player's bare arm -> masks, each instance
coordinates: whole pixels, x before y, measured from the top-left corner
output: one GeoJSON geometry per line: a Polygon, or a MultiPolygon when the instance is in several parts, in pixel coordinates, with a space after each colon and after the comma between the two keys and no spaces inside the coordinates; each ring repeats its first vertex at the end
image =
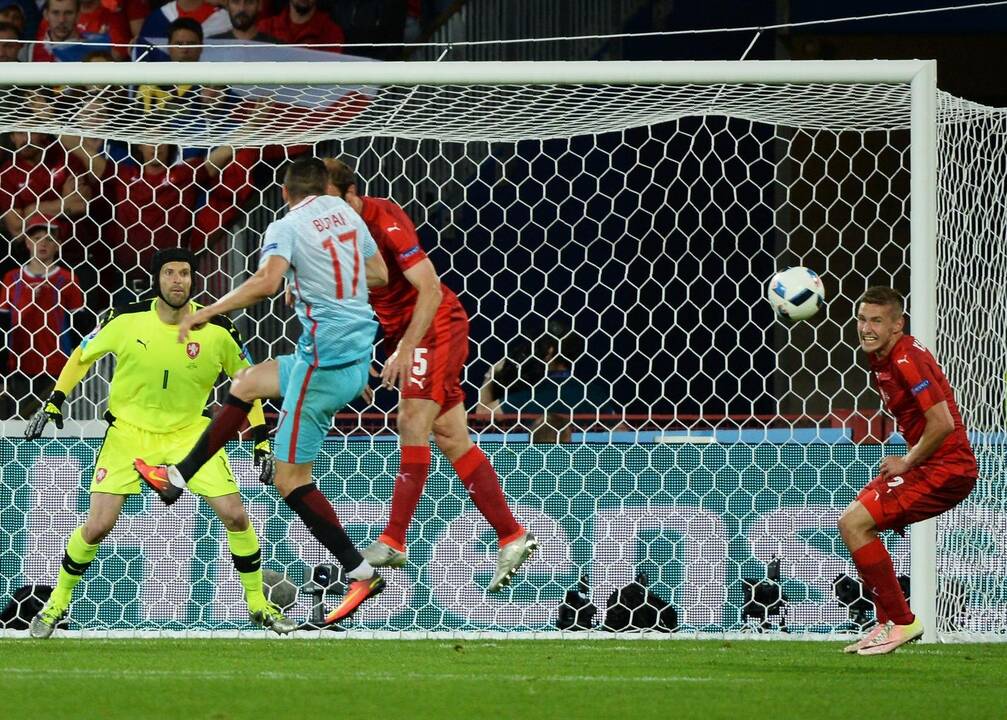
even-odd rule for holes
{"type": "Polygon", "coordinates": [[[946,401],[942,401],[932,406],[924,413],[926,421],[925,430],[919,442],[904,457],[890,456],[882,458],[880,466],[880,473],[887,477],[891,477],[899,475],[911,468],[923,464],[941,445],[944,441],[954,430],[954,422],[946,401]]]}
{"type": "Polygon", "coordinates": [[[269,257],[252,277],[214,303],[200,309],[196,312],[185,316],[178,321],[179,342],[186,342],[190,329],[204,324],[217,315],[248,307],[277,293],[282,285],[284,275],[290,265],[286,259],[275,255],[269,257]]]}
{"type": "Polygon", "coordinates": [[[226,166],[233,160],[234,154],[234,148],[230,146],[221,146],[210,152],[203,164],[203,166],[211,180],[216,180],[223,171],[226,166]]]}
{"type": "Polygon", "coordinates": [[[415,349],[426,333],[442,301],[441,281],[430,259],[424,259],[404,272],[404,276],[416,289],[418,294],[411,320],[396,349],[388,359],[381,373],[382,383],[387,388],[402,387],[413,365],[413,356],[415,349]]]}
{"type": "Polygon", "coordinates": [[[379,251],[365,260],[365,275],[366,283],[368,288],[383,287],[388,284],[388,272],[387,265],[379,251]]]}

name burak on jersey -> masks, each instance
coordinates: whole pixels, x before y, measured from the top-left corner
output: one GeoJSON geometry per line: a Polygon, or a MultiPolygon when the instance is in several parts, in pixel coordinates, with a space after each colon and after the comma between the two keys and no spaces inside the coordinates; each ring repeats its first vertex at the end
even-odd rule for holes
{"type": "Polygon", "coordinates": [[[336,227],[344,227],[349,225],[345,217],[340,213],[336,213],[329,216],[313,219],[312,223],[318,232],[324,232],[336,227]]]}

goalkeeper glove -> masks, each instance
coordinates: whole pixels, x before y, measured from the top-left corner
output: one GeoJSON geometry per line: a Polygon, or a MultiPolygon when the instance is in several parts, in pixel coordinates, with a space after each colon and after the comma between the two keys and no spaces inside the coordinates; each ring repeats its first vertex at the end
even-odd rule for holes
{"type": "Polygon", "coordinates": [[[260,483],[267,485],[272,485],[276,472],[275,457],[272,451],[267,425],[257,425],[252,428],[253,446],[253,464],[257,467],[261,466],[259,478],[260,483]]]}
{"type": "Polygon", "coordinates": [[[55,423],[58,429],[63,429],[63,419],[62,406],[65,400],[65,393],[55,390],[44,404],[31,418],[24,434],[26,439],[36,439],[41,436],[46,424],[51,420],[55,423]]]}

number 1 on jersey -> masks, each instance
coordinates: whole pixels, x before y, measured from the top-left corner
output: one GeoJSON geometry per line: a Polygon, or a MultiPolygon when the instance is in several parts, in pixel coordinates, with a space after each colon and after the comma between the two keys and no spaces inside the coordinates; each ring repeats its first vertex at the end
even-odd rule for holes
{"type": "MultiPolygon", "coordinates": [[[[336,287],[336,299],[343,299],[345,295],[343,285],[343,279],[336,244],[331,236],[322,242],[322,247],[328,251],[332,261],[336,287]]],[[[350,287],[350,294],[355,293],[359,277],[359,256],[356,230],[352,229],[338,235],[338,241],[344,243],[352,242],[354,259],[352,283],[350,287]]]]}

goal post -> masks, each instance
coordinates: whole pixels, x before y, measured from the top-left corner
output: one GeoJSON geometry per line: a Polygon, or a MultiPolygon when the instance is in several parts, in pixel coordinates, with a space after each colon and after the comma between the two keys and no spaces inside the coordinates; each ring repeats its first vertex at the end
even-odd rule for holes
{"type": "MultiPolygon", "coordinates": [[[[924,62],[911,81],[910,235],[910,284],[912,332],[927,347],[937,354],[937,106],[936,61],[924,62]]],[[[936,642],[938,638],[937,607],[937,542],[936,520],[930,519],[913,525],[910,530],[911,552],[911,607],[924,624],[924,642],[936,642]]]]}
{"type": "MultiPolygon", "coordinates": [[[[410,213],[439,270],[473,316],[468,386],[473,388],[522,339],[529,354],[560,315],[582,340],[576,366],[589,368],[578,400],[557,414],[526,388],[526,403],[472,421],[520,515],[546,542],[513,597],[489,598],[478,583],[493,549],[444,462],[436,466],[414,526],[422,542],[415,566],[362,623],[368,630],[537,632],[552,628],[564,592],[587,575],[602,618],[609,595],[641,573],[650,573],[654,592],[680,609],[682,629],[723,633],[747,627],[750,581],[779,559],[791,631],[826,636],[851,629],[852,610],[834,597],[833,578],[853,570],[832,532],[835,519],[876,466],[890,433],[847,332],[856,296],[877,279],[908,288],[912,331],[944,364],[970,428],[986,434],[979,456],[988,469],[1002,466],[994,435],[1002,419],[1004,393],[966,385],[969,353],[986,353],[992,367],[1007,351],[953,348],[955,328],[941,326],[947,280],[938,264],[939,245],[966,222],[965,192],[943,186],[941,142],[968,156],[972,140],[938,134],[939,123],[967,123],[971,112],[1002,125],[1002,114],[938,94],[934,61],[878,61],[159,63],[19,63],[0,76],[0,130],[100,139],[105,143],[237,148],[220,181],[235,206],[214,206],[214,190],[203,201],[225,226],[204,226],[194,214],[181,242],[201,241],[214,257],[205,270],[208,293],[225,291],[253,270],[264,225],[282,213],[276,169],[304,148],[357,158],[367,191],[392,197],[410,213]],[[808,264],[825,278],[827,313],[791,328],[775,324],[761,293],[777,264],[808,264]],[[535,445],[532,424],[560,422],[575,432],[570,443],[535,445]],[[179,86],[225,90],[203,98],[198,122],[169,91],[179,86]],[[156,88],[144,101],[163,110],[137,113],[141,85],[156,88]]],[[[1006,571],[977,543],[930,520],[913,526],[908,546],[892,541],[899,573],[909,569],[913,610],[923,619],[927,640],[997,636],[1007,628],[1006,571]],[[976,610],[940,610],[938,566],[955,575],[976,610]],[[976,552],[980,561],[940,560],[976,552]]],[[[60,437],[55,451],[15,439],[18,423],[7,420],[0,459],[6,476],[33,484],[37,504],[11,500],[29,519],[0,545],[8,576],[37,583],[52,575],[71,523],[57,497],[72,487],[85,492],[97,445],[60,437]]],[[[358,541],[380,532],[396,467],[393,404],[376,409],[353,407],[325,448],[325,484],[358,541]]],[[[243,628],[243,617],[211,522],[202,517],[181,521],[197,559],[174,575],[129,581],[147,599],[180,598],[199,629],[243,628]],[[170,589],[194,577],[198,589],[170,589]]],[[[274,496],[242,480],[253,521],[264,533],[264,565],[294,574],[325,560],[274,496]]],[[[115,588],[91,603],[100,617],[89,627],[185,629],[181,617],[146,617],[115,588]]],[[[294,331],[278,304],[241,316],[256,355],[287,353],[294,331]]],[[[112,542],[149,554],[143,533],[173,531],[150,505],[151,520],[135,514],[112,542]]],[[[73,399],[75,420],[99,421],[110,368],[98,367],[100,378],[73,399]]],[[[983,487],[974,535],[1000,522],[1000,490],[983,487]]],[[[98,246],[125,228],[124,195],[95,223],[98,246]]],[[[129,576],[113,549],[104,571],[129,576]]],[[[235,468],[246,474],[247,448],[234,445],[235,468]]],[[[108,170],[90,200],[110,192],[108,170]]],[[[990,233],[979,229],[976,243],[990,248],[990,233]]]]}

